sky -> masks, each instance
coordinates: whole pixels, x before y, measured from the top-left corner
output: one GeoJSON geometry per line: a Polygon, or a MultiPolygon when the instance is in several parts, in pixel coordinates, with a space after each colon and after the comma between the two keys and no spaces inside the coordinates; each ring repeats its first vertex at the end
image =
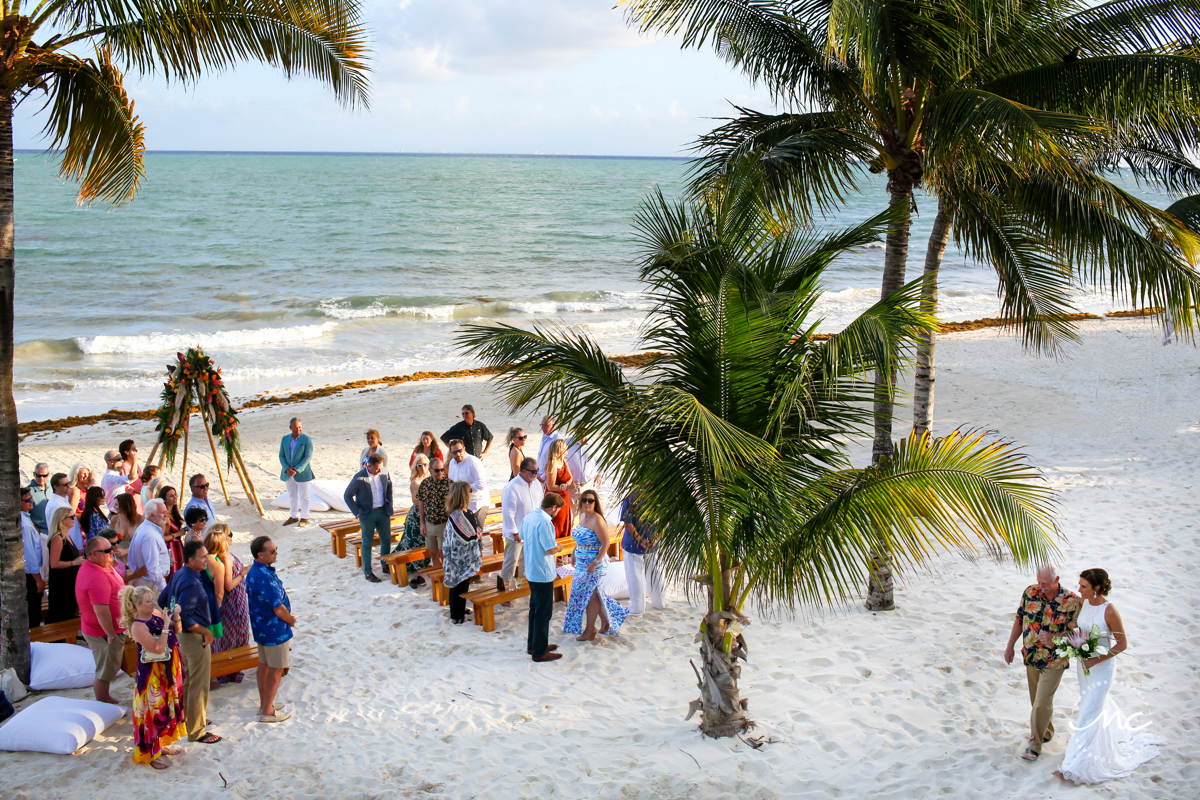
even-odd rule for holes
{"type": "MultiPolygon", "coordinates": [[[[147,148],[157,150],[509,153],[641,156],[683,156],[696,137],[733,113],[730,102],[766,111],[773,108],[766,90],[753,86],[709,50],[681,50],[679,39],[637,34],[611,0],[364,0],[372,50],[371,110],[346,111],[316,81],[249,64],[189,86],[169,85],[152,77],[127,74],[126,87],[147,130],[147,148]]],[[[45,121],[36,94],[18,108],[14,136],[17,148],[45,147],[39,133],[45,121]]]]}

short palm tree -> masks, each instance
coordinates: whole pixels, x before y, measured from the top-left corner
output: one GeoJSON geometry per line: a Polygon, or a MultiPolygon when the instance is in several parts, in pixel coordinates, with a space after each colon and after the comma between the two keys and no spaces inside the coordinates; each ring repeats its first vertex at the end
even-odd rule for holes
{"type": "Polygon", "coordinates": [[[903,566],[918,565],[943,548],[1010,556],[1022,563],[1041,558],[1053,547],[1052,494],[1031,464],[1009,444],[964,431],[936,440],[924,435],[901,442],[892,457],[865,469],[852,468],[846,455],[847,437],[867,433],[872,420],[873,369],[888,375],[932,321],[917,310],[920,283],[899,288],[835,335],[819,337],[812,307],[820,295],[822,272],[839,254],[877,239],[895,220],[887,214],[827,238],[814,238],[768,207],[754,181],[731,180],[701,201],[674,204],[655,194],[635,220],[645,250],[640,273],[654,304],[640,341],[654,359],[634,376],[627,373],[586,336],[558,328],[470,325],[459,337],[460,348],[496,368],[503,398],[516,410],[533,405],[554,414],[564,428],[584,432],[622,491],[638,491],[640,513],[660,535],[659,560],[669,575],[704,593],[706,607],[698,626],[700,697],[691,704],[708,736],[731,736],[753,725],[739,691],[740,659],[747,659],[746,606],[752,599],[765,609],[836,601],[864,579],[872,551],[886,550],[903,566]]]}
{"type": "MultiPolygon", "coordinates": [[[[1171,215],[1145,204],[1100,176],[1117,168],[1172,190],[1200,190],[1200,173],[1189,158],[1200,143],[1200,61],[1193,47],[1200,33],[1200,4],[1195,1],[1115,0],[1098,4],[1080,0],[751,0],[624,0],[632,23],[646,30],[682,33],[685,47],[710,46],[795,111],[767,115],[747,109],[700,140],[699,188],[746,159],[758,162],[763,181],[800,215],[834,208],[868,170],[886,173],[890,203],[899,207],[899,218],[887,237],[882,288],[884,297],[904,284],[914,192],[922,188],[935,198],[936,211],[925,259],[925,312],[936,311],[936,276],[952,230],[969,253],[992,265],[998,274],[1003,315],[1013,320],[1031,348],[1052,352],[1074,333],[1069,319],[1071,290],[1081,283],[1100,284],[1146,304],[1166,306],[1179,329],[1191,335],[1200,281],[1192,267],[1200,256],[1200,241],[1171,215]]],[[[929,332],[918,350],[913,428],[928,431],[933,417],[934,333],[929,332]]],[[[892,398],[883,396],[877,403],[875,459],[891,452],[892,398]]]]}
{"type": "Polygon", "coordinates": [[[23,101],[42,102],[50,148],[60,154],[62,177],[80,182],[80,202],[103,201],[117,205],[134,197],[143,174],[144,130],[123,87],[124,71],[160,76],[185,85],[241,62],[255,61],[280,67],[286,75],[306,75],[328,85],[346,107],[367,104],[366,36],[358,0],[24,0],[0,0],[3,12],[0,43],[0,572],[0,598],[4,607],[0,624],[0,669],[12,666],[27,680],[30,660],[19,518],[17,416],[12,393],[14,286],[13,111],[23,101]]]}

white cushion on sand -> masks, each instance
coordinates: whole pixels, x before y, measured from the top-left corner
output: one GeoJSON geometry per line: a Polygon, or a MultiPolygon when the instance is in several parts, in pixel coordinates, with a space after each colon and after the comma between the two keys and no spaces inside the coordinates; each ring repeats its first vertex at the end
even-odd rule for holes
{"type": "Polygon", "coordinates": [[[342,512],[348,512],[349,508],[344,500],[344,494],[348,486],[348,482],[328,479],[310,481],[310,498],[318,498],[326,503],[331,509],[342,512]]]}
{"type": "MultiPolygon", "coordinates": [[[[325,512],[330,510],[329,505],[322,500],[310,490],[310,511],[315,512],[325,512]]],[[[288,493],[285,492],[270,502],[272,507],[284,510],[290,510],[290,502],[288,493]]]]}
{"type": "Polygon", "coordinates": [[[624,563],[619,561],[610,561],[604,580],[604,591],[610,597],[617,600],[629,600],[629,593],[624,563]]]}
{"type": "Polygon", "coordinates": [[[72,644],[33,642],[31,646],[31,673],[30,688],[39,691],[88,687],[92,685],[95,675],[95,662],[89,649],[72,644]]]}
{"type": "Polygon", "coordinates": [[[126,714],[127,708],[96,701],[51,696],[40,699],[21,711],[0,728],[0,750],[38,752],[67,755],[72,754],[126,714]]]}

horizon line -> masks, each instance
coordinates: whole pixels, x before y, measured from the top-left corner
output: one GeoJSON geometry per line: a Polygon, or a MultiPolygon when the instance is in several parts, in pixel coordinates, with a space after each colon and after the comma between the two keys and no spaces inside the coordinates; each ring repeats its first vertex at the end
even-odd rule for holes
{"type": "MultiPolygon", "coordinates": [[[[609,155],[593,154],[497,153],[376,151],[268,151],[246,150],[148,150],[143,153],[150,155],[257,155],[280,156],[332,156],[355,157],[423,157],[488,158],[521,158],[623,160],[666,160],[685,161],[690,159],[686,156],[609,155]]],[[[14,148],[13,153],[42,155],[57,152],[30,148],[14,148]]]]}

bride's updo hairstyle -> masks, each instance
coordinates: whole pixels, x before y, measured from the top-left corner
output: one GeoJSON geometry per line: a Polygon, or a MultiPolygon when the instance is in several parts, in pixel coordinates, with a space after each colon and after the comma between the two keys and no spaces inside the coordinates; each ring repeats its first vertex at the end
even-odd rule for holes
{"type": "Polygon", "coordinates": [[[1079,576],[1088,582],[1098,594],[1106,596],[1111,592],[1111,583],[1108,574],[1105,570],[1098,568],[1093,568],[1082,571],[1079,576]]]}

